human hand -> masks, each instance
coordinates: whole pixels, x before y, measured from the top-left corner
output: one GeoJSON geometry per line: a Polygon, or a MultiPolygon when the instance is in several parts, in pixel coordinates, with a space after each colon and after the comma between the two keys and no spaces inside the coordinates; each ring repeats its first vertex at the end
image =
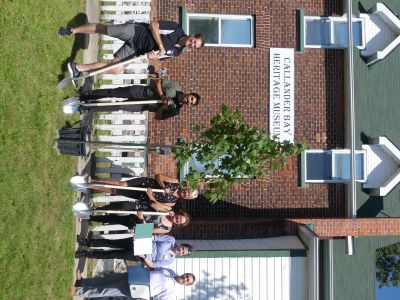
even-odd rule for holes
{"type": "Polygon", "coordinates": [[[159,56],[165,55],[166,53],[166,49],[165,51],[164,47],[160,47],[159,54],[159,56]]]}
{"type": "Polygon", "coordinates": [[[168,106],[172,104],[173,104],[173,102],[171,98],[168,98],[166,97],[162,99],[163,103],[164,106],[168,106]]]}
{"type": "Polygon", "coordinates": [[[165,188],[164,190],[164,194],[170,194],[171,193],[171,189],[169,188],[165,188]]]}
{"type": "Polygon", "coordinates": [[[146,191],[148,195],[153,195],[153,191],[152,188],[147,188],[147,191],[146,191]]]}
{"type": "Polygon", "coordinates": [[[172,211],[170,211],[168,215],[170,216],[174,216],[176,214],[172,211]]]}
{"type": "Polygon", "coordinates": [[[147,258],[144,256],[146,255],[136,255],[139,257],[143,259],[147,258]]]}
{"type": "Polygon", "coordinates": [[[143,220],[144,219],[144,215],[142,211],[137,211],[137,216],[138,218],[143,220]]]}
{"type": "Polygon", "coordinates": [[[148,54],[147,52],[148,59],[158,59],[160,54],[160,51],[155,51],[154,50],[150,51],[148,54]]]}

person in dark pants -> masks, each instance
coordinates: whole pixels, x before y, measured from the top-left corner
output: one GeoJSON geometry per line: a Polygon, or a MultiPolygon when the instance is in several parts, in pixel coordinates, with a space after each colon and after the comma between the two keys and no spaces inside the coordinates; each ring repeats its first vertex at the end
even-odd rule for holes
{"type": "Polygon", "coordinates": [[[71,99],[75,99],[79,101],[90,102],[94,100],[105,98],[129,98],[125,101],[160,100],[164,102],[157,104],[133,105],[126,105],[94,107],[90,107],[80,106],[80,113],[84,112],[111,111],[125,110],[126,111],[142,111],[147,110],[156,113],[155,117],[159,120],[164,120],[179,114],[181,109],[184,105],[193,106],[197,106],[200,102],[201,96],[195,92],[187,93],[181,92],[181,87],[175,82],[167,80],[155,79],[149,87],[141,85],[135,85],[110,89],[99,89],[91,91],[85,91],[78,97],[68,98],[71,99]]]}
{"type": "Polygon", "coordinates": [[[170,232],[173,226],[182,227],[187,226],[190,221],[190,218],[188,214],[182,211],[175,212],[170,212],[168,216],[152,215],[148,215],[144,216],[142,212],[138,210],[137,216],[133,215],[122,216],[116,215],[92,216],[91,215],[89,220],[102,223],[122,225],[127,227],[131,229],[135,228],[136,224],[150,223],[154,224],[153,234],[165,234],[170,232]]]}
{"type": "MultiPolygon", "coordinates": [[[[189,50],[200,48],[204,46],[204,36],[198,33],[190,35],[186,35],[180,25],[171,21],[154,21],[149,24],[143,23],[129,23],[113,25],[95,24],[85,24],[75,28],[59,27],[59,35],[63,36],[75,34],[95,34],[97,33],[110,36],[121,40],[125,42],[121,48],[115,53],[113,63],[148,53],[149,59],[164,59],[179,56],[185,48],[189,50]]],[[[89,64],[77,64],[70,62],[68,68],[72,77],[80,76],[80,72],[86,71],[92,71],[104,67],[106,63],[97,62],[89,64]]],[[[108,73],[122,73],[124,69],[122,65],[111,70],[108,73]]]]}
{"type": "MultiPolygon", "coordinates": [[[[128,282],[128,273],[114,273],[105,275],[101,277],[87,278],[82,278],[80,271],[78,270],[76,274],[76,281],[71,290],[73,296],[79,296],[85,298],[114,297],[127,297],[128,299],[132,299],[128,282]]],[[[164,268],[157,268],[159,269],[150,270],[150,296],[155,300],[167,300],[176,299],[177,293],[177,288],[181,285],[188,286],[193,284],[197,278],[191,273],[185,273],[181,275],[177,275],[174,271],[164,268]]]]}
{"type": "Polygon", "coordinates": [[[172,264],[176,256],[176,255],[187,256],[193,252],[194,248],[191,244],[185,244],[177,245],[174,237],[163,234],[153,235],[152,248],[152,254],[146,255],[134,256],[134,247],[133,238],[111,240],[105,239],[96,239],[77,237],[78,244],[81,246],[92,247],[101,247],[118,248],[120,249],[104,250],[77,250],[75,254],[76,258],[86,257],[98,259],[114,259],[116,258],[135,261],[139,260],[143,260],[147,267],[154,268],[164,267],[172,264]]]}
{"type": "Polygon", "coordinates": [[[91,183],[97,183],[128,187],[145,187],[149,189],[146,192],[111,188],[98,187],[94,186],[89,188],[113,195],[123,196],[137,200],[133,202],[124,201],[111,203],[100,208],[99,209],[105,210],[146,210],[152,208],[158,211],[171,211],[172,209],[178,201],[195,199],[198,195],[198,190],[194,189],[182,188],[177,178],[176,178],[159,173],[154,176],[154,178],[142,177],[135,178],[124,181],[107,180],[99,179],[93,179],[89,177],[88,181],[91,183]],[[152,189],[163,189],[165,193],[153,192],[152,189]]]}

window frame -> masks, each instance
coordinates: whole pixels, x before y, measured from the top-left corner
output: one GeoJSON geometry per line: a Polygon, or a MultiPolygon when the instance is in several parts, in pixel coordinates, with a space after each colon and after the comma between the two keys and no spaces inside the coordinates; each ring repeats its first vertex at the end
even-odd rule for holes
{"type": "MultiPolygon", "coordinates": [[[[185,178],[186,176],[189,172],[191,167],[194,167],[193,164],[201,163],[196,159],[196,154],[193,154],[189,160],[184,165],[180,166],[179,171],[179,180],[182,182],[185,178]]],[[[253,177],[242,175],[234,178],[241,179],[255,179],[255,177],[253,177]]],[[[219,178],[210,175],[206,175],[206,178],[212,179],[215,178],[219,178]]],[[[222,156],[218,158],[218,161],[223,157],[224,156],[222,156]]],[[[215,162],[214,160],[214,165],[217,161],[217,159],[215,162]]]]}
{"type": "MultiPolygon", "coordinates": [[[[304,48],[312,48],[335,49],[345,49],[349,46],[341,45],[339,46],[334,44],[330,45],[311,45],[307,44],[307,20],[329,20],[329,28],[330,34],[329,38],[331,39],[331,34],[333,31],[333,26],[334,22],[347,22],[347,17],[331,16],[328,17],[324,16],[310,16],[306,15],[304,18],[304,48]]],[[[365,22],[364,18],[356,18],[352,18],[353,23],[360,23],[361,31],[360,35],[361,39],[361,45],[355,45],[353,46],[359,49],[365,49],[365,22]]]]}
{"type": "Polygon", "coordinates": [[[185,31],[189,34],[190,21],[190,17],[201,17],[218,18],[218,34],[219,32],[218,40],[218,44],[205,43],[205,46],[210,47],[224,47],[247,48],[254,48],[254,33],[255,35],[254,27],[254,15],[243,15],[223,14],[201,13],[186,13],[186,26],[185,31]],[[251,30],[250,34],[251,44],[222,44],[221,41],[221,19],[241,20],[245,19],[246,20],[251,19],[251,26],[250,24],[251,30]]]}
{"type": "MultiPolygon", "coordinates": [[[[340,179],[336,178],[330,179],[307,179],[307,153],[327,153],[331,155],[331,172],[332,178],[337,173],[335,161],[335,154],[350,154],[350,149],[331,149],[327,150],[323,149],[310,149],[304,151],[305,156],[304,171],[304,183],[349,183],[350,180],[340,179]]],[[[363,157],[362,164],[363,162],[362,178],[355,180],[358,182],[364,183],[367,177],[366,172],[366,161],[367,157],[366,154],[366,150],[356,150],[355,153],[357,155],[362,155],[363,157]]]]}

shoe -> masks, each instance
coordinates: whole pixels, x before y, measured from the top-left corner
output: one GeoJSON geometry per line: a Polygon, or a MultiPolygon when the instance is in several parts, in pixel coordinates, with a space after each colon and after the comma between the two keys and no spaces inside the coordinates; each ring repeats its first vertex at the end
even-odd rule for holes
{"type": "Polygon", "coordinates": [[[79,235],[77,235],[77,241],[80,247],[81,246],[89,246],[89,240],[86,238],[79,235]]]}
{"type": "Polygon", "coordinates": [[[89,257],[89,252],[85,250],[77,250],[75,253],[75,258],[82,258],[89,257]]]}
{"type": "MultiPolygon", "coordinates": [[[[81,73],[76,66],[76,64],[72,62],[69,62],[67,66],[71,77],[75,78],[80,76],[81,73]]],[[[72,85],[73,83],[74,87],[77,87],[77,84],[75,80],[72,80],[72,85]]]]}
{"type": "Polygon", "coordinates": [[[61,26],[58,31],[58,34],[61,36],[73,35],[71,34],[73,33],[71,28],[67,27],[65,27],[61,26]]]}
{"type": "Polygon", "coordinates": [[[83,96],[84,95],[91,92],[93,89],[93,77],[90,77],[85,79],[83,84],[79,89],[78,91],[79,95],[83,96]]]}
{"type": "Polygon", "coordinates": [[[67,66],[68,67],[68,71],[70,72],[71,77],[79,77],[81,73],[78,69],[76,65],[76,64],[77,63],[69,62],[67,66]]]}

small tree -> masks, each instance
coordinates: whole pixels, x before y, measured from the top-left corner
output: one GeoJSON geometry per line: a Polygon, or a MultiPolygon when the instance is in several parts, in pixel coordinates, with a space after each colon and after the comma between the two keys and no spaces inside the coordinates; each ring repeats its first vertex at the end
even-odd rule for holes
{"type": "Polygon", "coordinates": [[[400,287],[400,243],[396,243],[379,249],[376,252],[376,280],[378,283],[380,288],[385,287],[383,286],[390,287],[388,286],[400,287]]]}
{"type": "Polygon", "coordinates": [[[205,172],[199,172],[191,167],[183,184],[188,187],[194,188],[200,183],[207,182],[207,189],[204,195],[213,203],[223,198],[229,187],[245,177],[256,177],[263,178],[267,177],[270,169],[278,169],[285,163],[290,156],[297,155],[304,150],[303,144],[293,144],[289,142],[280,142],[270,137],[267,131],[255,128],[243,122],[241,114],[238,110],[233,111],[223,104],[220,113],[211,119],[210,126],[207,130],[203,125],[194,127],[199,134],[198,139],[188,143],[177,144],[172,150],[175,154],[178,163],[183,164],[187,162],[195,155],[197,160],[205,165],[205,172]]]}

